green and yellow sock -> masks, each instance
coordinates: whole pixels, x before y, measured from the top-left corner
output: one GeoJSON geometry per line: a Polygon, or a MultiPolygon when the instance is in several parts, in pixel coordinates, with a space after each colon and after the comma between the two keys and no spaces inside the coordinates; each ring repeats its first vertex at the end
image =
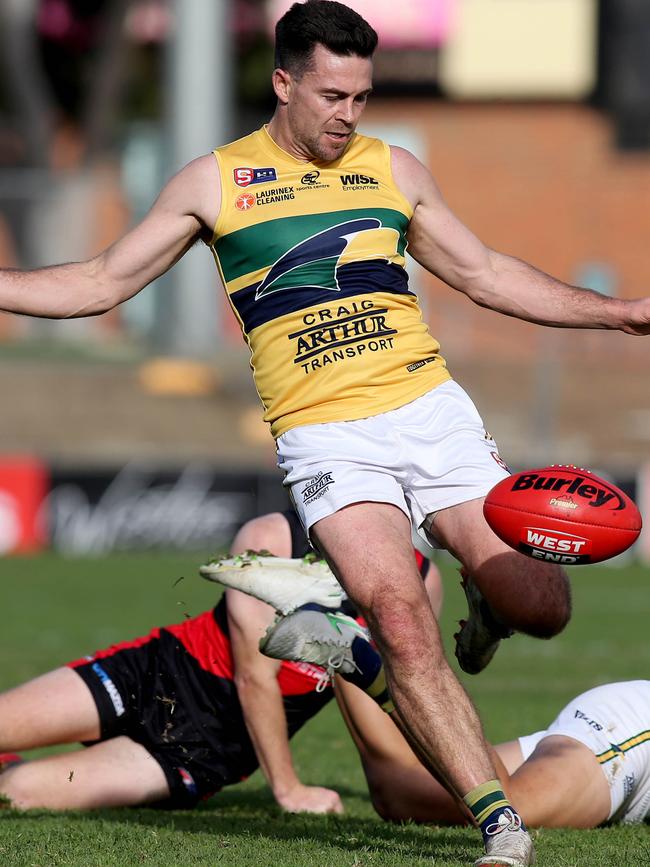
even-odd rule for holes
{"type": "Polygon", "coordinates": [[[464,796],[463,800],[470,810],[480,828],[484,839],[494,835],[493,826],[499,826],[499,817],[504,816],[501,822],[507,821],[516,830],[519,826],[522,830],[526,830],[525,825],[504,794],[499,780],[495,779],[482,784],[477,787],[464,796]]]}

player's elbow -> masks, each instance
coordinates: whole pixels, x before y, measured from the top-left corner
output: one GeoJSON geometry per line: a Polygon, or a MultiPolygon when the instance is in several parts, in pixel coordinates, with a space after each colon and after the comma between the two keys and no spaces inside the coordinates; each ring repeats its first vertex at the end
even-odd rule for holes
{"type": "Polygon", "coordinates": [[[128,296],[126,289],[121,283],[110,275],[105,266],[102,256],[94,259],[74,264],[72,273],[66,273],[65,279],[69,280],[68,291],[63,294],[67,302],[55,312],[54,317],[64,319],[98,316],[111,310],[128,296]]]}
{"type": "Polygon", "coordinates": [[[233,679],[239,696],[244,698],[248,695],[256,696],[263,695],[267,695],[270,690],[277,691],[277,680],[274,673],[261,672],[253,668],[244,667],[236,671],[233,679]]]}
{"type": "Polygon", "coordinates": [[[63,264],[21,273],[19,278],[23,281],[25,301],[9,308],[14,312],[51,319],[67,319],[100,315],[109,310],[126,297],[119,281],[111,279],[102,262],[101,257],[89,260],[63,264]]]}
{"type": "Polygon", "coordinates": [[[479,306],[490,309],[494,308],[497,294],[497,285],[499,268],[498,261],[498,255],[493,251],[486,249],[484,255],[479,260],[466,264],[462,271],[457,276],[457,284],[468,298],[479,306]]]}
{"type": "Polygon", "coordinates": [[[90,298],[85,298],[78,304],[71,305],[69,309],[61,312],[57,318],[63,319],[86,318],[99,316],[113,309],[120,302],[114,300],[113,296],[102,293],[90,298]]]}
{"type": "Polygon", "coordinates": [[[459,280],[463,293],[474,303],[484,308],[491,309],[495,306],[494,276],[491,271],[485,272],[481,271],[463,275],[459,280]]]}

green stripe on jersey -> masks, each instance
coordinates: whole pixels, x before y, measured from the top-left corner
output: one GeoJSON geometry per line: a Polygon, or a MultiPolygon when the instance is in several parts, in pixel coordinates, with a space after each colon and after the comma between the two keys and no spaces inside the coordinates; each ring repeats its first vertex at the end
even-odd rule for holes
{"type": "Polygon", "coordinates": [[[378,208],[361,208],[316,214],[300,215],[269,220],[225,235],[215,242],[214,247],[227,283],[244,275],[269,266],[289,250],[311,236],[352,219],[377,217],[384,228],[392,228],[398,232],[397,253],[403,257],[406,246],[406,230],[410,221],[406,215],[394,209],[378,208]]]}

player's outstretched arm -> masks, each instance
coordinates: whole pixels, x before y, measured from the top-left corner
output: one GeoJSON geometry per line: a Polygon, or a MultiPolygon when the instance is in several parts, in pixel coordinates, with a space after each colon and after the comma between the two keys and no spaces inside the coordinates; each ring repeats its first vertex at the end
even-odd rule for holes
{"type": "Polygon", "coordinates": [[[650,334],[650,298],[631,300],[613,299],[593,291],[569,285],[516,258],[488,249],[448,208],[430,172],[408,151],[395,147],[391,149],[394,180],[414,208],[408,236],[410,254],[426,269],[479,305],[513,317],[547,326],[618,330],[637,335],[650,334]]]}
{"type": "Polygon", "coordinates": [[[123,237],[98,255],[86,261],[52,266],[29,271],[0,270],[0,309],[4,311],[47,318],[71,318],[99,315],[131,297],[170,268],[201,237],[209,237],[216,222],[220,205],[220,180],[216,163],[212,154],[195,159],[173,177],[164,188],[146,217],[123,237]]]}

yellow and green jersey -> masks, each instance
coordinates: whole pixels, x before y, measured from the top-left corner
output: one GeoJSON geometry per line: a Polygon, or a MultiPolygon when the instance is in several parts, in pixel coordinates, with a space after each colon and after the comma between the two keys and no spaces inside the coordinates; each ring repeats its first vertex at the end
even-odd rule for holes
{"type": "Polygon", "coordinates": [[[413,210],[392,179],[389,146],[378,140],[356,134],[341,158],[331,163],[303,163],[279,148],[264,128],[215,151],[222,182],[222,205],[211,246],[231,304],[250,348],[253,374],[274,437],[298,425],[357,419],[381,413],[408,403],[449,378],[437,341],[429,334],[405,270],[406,232],[413,210]]]}

